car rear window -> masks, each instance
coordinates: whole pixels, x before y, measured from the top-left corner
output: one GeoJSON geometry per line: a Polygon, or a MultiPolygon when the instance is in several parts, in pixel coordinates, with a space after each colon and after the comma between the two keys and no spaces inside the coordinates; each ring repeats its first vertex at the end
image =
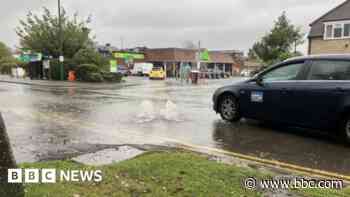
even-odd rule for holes
{"type": "Polygon", "coordinates": [[[308,77],[309,80],[350,80],[350,61],[324,60],[315,60],[317,61],[313,61],[308,77]]]}
{"type": "Polygon", "coordinates": [[[161,71],[163,69],[161,68],[154,68],[151,70],[156,71],[161,71]]]}

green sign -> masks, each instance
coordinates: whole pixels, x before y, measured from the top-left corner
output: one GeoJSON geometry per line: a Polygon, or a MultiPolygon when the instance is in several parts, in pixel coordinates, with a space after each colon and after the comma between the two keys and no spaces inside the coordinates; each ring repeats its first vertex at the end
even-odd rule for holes
{"type": "Polygon", "coordinates": [[[204,50],[204,51],[200,53],[200,60],[203,61],[210,61],[209,51],[208,50],[204,50]]]}
{"type": "Polygon", "coordinates": [[[23,54],[18,57],[19,60],[23,62],[29,63],[30,62],[34,62],[41,61],[42,59],[42,54],[40,53],[36,53],[32,54],[23,54]]]}
{"type": "Polygon", "coordinates": [[[118,52],[114,53],[115,58],[126,59],[130,60],[131,59],[142,59],[146,58],[144,56],[144,54],[136,53],[118,52]]]}
{"type": "Polygon", "coordinates": [[[115,60],[111,60],[110,63],[110,72],[117,73],[118,69],[117,61],[115,60]]]}

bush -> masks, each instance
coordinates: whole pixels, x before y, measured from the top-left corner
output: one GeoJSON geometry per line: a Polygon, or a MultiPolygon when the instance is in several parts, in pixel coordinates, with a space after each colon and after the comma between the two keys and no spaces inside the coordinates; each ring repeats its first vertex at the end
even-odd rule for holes
{"type": "Polygon", "coordinates": [[[121,82],[122,80],[123,75],[119,73],[118,73],[102,72],[102,76],[105,81],[110,82],[121,82]]]}
{"type": "MultiPolygon", "coordinates": [[[[70,71],[71,70],[75,71],[77,80],[85,82],[104,82],[102,81],[111,82],[121,82],[123,76],[120,74],[101,71],[101,68],[97,66],[94,64],[84,64],[77,66],[76,65],[73,60],[66,60],[64,63],[64,80],[67,80],[69,70],[70,71]]],[[[60,63],[56,60],[52,60],[50,65],[51,71],[51,76],[53,80],[60,80],[60,63]]]]}
{"type": "Polygon", "coordinates": [[[104,80],[103,75],[102,77],[101,73],[90,73],[86,75],[84,79],[85,82],[103,82],[104,80]]]}
{"type": "Polygon", "coordinates": [[[12,68],[16,68],[18,66],[23,66],[24,64],[24,63],[18,60],[11,56],[7,56],[9,57],[4,57],[0,59],[0,73],[3,74],[11,74],[11,70],[12,68]]]}
{"type": "Polygon", "coordinates": [[[10,75],[12,71],[12,68],[18,67],[16,66],[18,65],[12,62],[7,62],[0,65],[0,73],[3,74],[10,75]]]}
{"type": "Polygon", "coordinates": [[[84,76],[90,73],[99,73],[100,71],[100,70],[96,65],[92,64],[82,64],[84,65],[79,65],[76,70],[77,78],[84,78],[84,76]]]}
{"type": "Polygon", "coordinates": [[[96,82],[103,81],[103,79],[102,74],[101,76],[100,70],[96,65],[92,64],[84,64],[79,66],[78,66],[76,70],[76,76],[78,80],[83,81],[92,82],[96,82]],[[102,80],[100,80],[101,78],[102,80]]]}
{"type": "Polygon", "coordinates": [[[78,65],[87,64],[93,64],[99,67],[101,67],[109,64],[108,59],[105,58],[95,50],[91,48],[87,48],[85,49],[81,49],[74,55],[73,59],[74,63],[78,65]]]}

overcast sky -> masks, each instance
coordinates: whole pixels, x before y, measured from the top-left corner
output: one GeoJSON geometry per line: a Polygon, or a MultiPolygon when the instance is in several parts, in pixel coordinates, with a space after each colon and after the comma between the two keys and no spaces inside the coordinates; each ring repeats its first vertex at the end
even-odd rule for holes
{"type": "MultiPolygon", "coordinates": [[[[301,26],[304,32],[308,32],[310,23],[317,18],[332,8],[343,2],[344,0],[223,0],[62,0],[63,6],[72,14],[77,11],[82,18],[93,15],[93,20],[90,26],[94,31],[97,41],[102,44],[107,43],[120,47],[122,36],[124,40],[124,46],[130,47],[139,46],[147,46],[152,48],[161,47],[181,47],[186,40],[197,42],[201,40],[202,46],[211,49],[237,49],[247,52],[251,45],[271,29],[274,21],[284,10],[294,24],[301,26]]],[[[40,12],[43,5],[57,11],[57,0],[12,0],[4,1],[0,7],[0,40],[13,47],[19,42],[14,30],[18,23],[18,19],[25,17],[27,11],[40,12]]],[[[306,53],[306,44],[298,48],[306,53]]]]}

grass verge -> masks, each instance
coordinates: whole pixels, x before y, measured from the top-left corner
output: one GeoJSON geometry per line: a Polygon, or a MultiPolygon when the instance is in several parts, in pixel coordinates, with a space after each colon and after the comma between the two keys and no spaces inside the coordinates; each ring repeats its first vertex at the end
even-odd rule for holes
{"type": "MultiPolygon", "coordinates": [[[[272,175],[263,174],[252,169],[235,167],[235,166],[217,163],[216,161],[211,161],[205,156],[187,152],[155,152],[148,153],[137,158],[112,165],[99,167],[92,167],[86,166],[69,161],[56,161],[40,163],[26,164],[21,165],[22,168],[54,168],[58,170],[102,170],[103,174],[103,181],[99,183],[83,183],[61,182],[54,184],[25,184],[26,197],[96,197],[150,196],[148,197],[187,196],[239,196],[263,196],[260,192],[246,190],[242,186],[242,180],[248,177],[265,178],[272,177],[272,175]]],[[[292,191],[302,196],[331,196],[335,195],[342,196],[350,196],[350,190],[337,191],[329,190],[325,191],[315,190],[292,191]]]]}

